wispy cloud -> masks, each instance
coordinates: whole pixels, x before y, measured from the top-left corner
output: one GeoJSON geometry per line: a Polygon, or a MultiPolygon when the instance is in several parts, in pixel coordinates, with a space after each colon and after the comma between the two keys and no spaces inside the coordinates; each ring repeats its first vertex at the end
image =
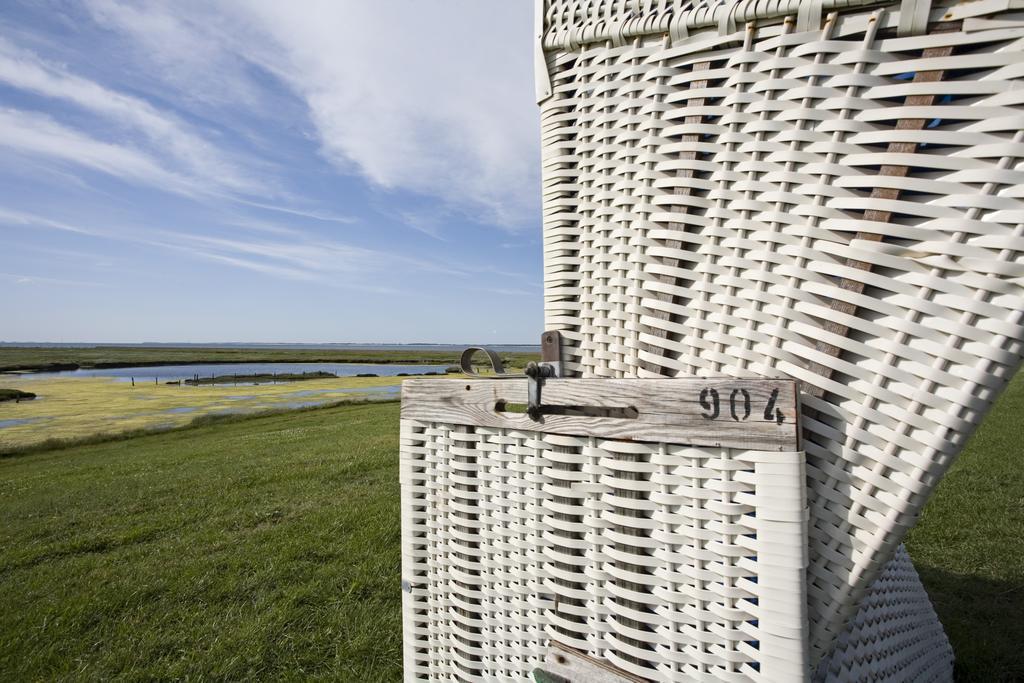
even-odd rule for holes
{"type": "Polygon", "coordinates": [[[192,72],[197,82],[251,82],[242,63],[254,64],[283,82],[305,103],[324,156],[344,171],[357,172],[381,187],[406,190],[432,196],[479,220],[513,228],[535,227],[539,213],[539,154],[536,107],[532,104],[530,12],[514,3],[463,1],[443,6],[433,3],[376,3],[315,0],[296,7],[273,0],[224,0],[219,3],[186,3],[173,6],[126,4],[110,0],[89,0],[94,16],[138,43],[144,53],[176,73],[192,72]],[[480,29],[499,24],[501,33],[480,29]]]}
{"type": "Polygon", "coordinates": [[[0,227],[9,226],[55,229],[105,239],[170,250],[196,258],[213,261],[287,280],[313,281],[332,286],[379,291],[395,291],[375,284],[375,279],[397,272],[423,272],[462,278],[467,277],[469,271],[460,267],[381,250],[370,249],[325,239],[296,230],[291,230],[275,239],[235,238],[156,228],[111,227],[104,230],[77,227],[39,215],[0,209],[0,227]]]}
{"type": "Polygon", "coordinates": [[[250,206],[301,217],[323,222],[335,223],[345,225],[353,224],[359,222],[359,219],[354,217],[335,214],[327,211],[318,211],[314,209],[304,209],[290,206],[275,204],[269,204],[255,201],[239,199],[239,202],[250,206]]]}
{"type": "Polygon", "coordinates": [[[25,286],[30,285],[45,285],[68,286],[105,287],[110,286],[104,283],[78,280],[63,279],[47,277],[36,275],[20,274],[0,272],[0,278],[10,281],[17,285],[25,286]]]}
{"type": "Polygon", "coordinates": [[[282,205],[248,202],[204,176],[196,176],[167,167],[161,159],[146,151],[131,146],[105,142],[86,133],[63,125],[46,114],[13,109],[0,109],[0,148],[6,148],[14,152],[104,173],[131,184],[145,186],[182,195],[192,199],[214,202],[227,200],[321,220],[347,224],[354,221],[344,217],[305,211],[282,205]]]}
{"type": "Polygon", "coordinates": [[[40,95],[65,101],[135,131],[185,168],[192,177],[199,177],[227,190],[252,193],[265,190],[265,186],[245,173],[222,152],[174,115],[161,111],[142,99],[118,92],[71,73],[63,66],[47,62],[30,51],[20,49],[0,37],[0,83],[40,95]]]}
{"type": "Polygon", "coordinates": [[[439,274],[462,278],[466,277],[469,271],[462,267],[398,253],[366,248],[310,236],[281,240],[243,240],[186,233],[160,232],[164,239],[175,239],[189,248],[232,258],[248,259],[248,267],[255,263],[273,264],[274,270],[265,271],[294,279],[312,279],[330,283],[363,286],[375,276],[409,271],[439,274]]]}
{"type": "Polygon", "coordinates": [[[410,210],[408,211],[400,211],[398,215],[401,221],[413,229],[439,241],[446,241],[441,233],[442,225],[442,221],[437,217],[427,212],[421,211],[410,210]]]}
{"type": "Polygon", "coordinates": [[[254,219],[247,217],[233,217],[223,220],[228,225],[241,228],[247,231],[286,236],[296,236],[302,234],[299,230],[293,227],[278,224],[276,222],[254,219]]]}
{"type": "Polygon", "coordinates": [[[300,269],[267,262],[244,258],[201,248],[157,240],[143,240],[145,244],[186,254],[193,258],[198,258],[213,261],[235,267],[253,271],[272,276],[280,279],[302,281],[314,281],[319,279],[316,274],[300,269]]]}
{"type": "Polygon", "coordinates": [[[158,161],[142,151],[125,146],[104,142],[58,123],[47,115],[11,109],[0,110],[0,146],[18,152],[41,156],[101,172],[134,184],[148,185],[195,197],[209,194],[201,183],[163,167],[158,161]]]}
{"type": "MultiPolygon", "coordinates": [[[[228,200],[245,205],[320,221],[347,224],[357,222],[355,218],[326,211],[289,205],[295,199],[268,176],[267,163],[236,151],[228,152],[209,140],[175,113],[159,109],[144,99],[111,89],[74,73],[65,65],[48,61],[0,36],[0,84],[34,94],[68,103],[117,125],[117,143],[103,141],[90,133],[37,113],[8,109],[2,123],[8,127],[7,136],[0,135],[0,143],[23,152],[90,168],[140,184],[145,184],[206,200],[228,200]],[[273,197],[275,202],[253,200],[252,196],[273,197]],[[249,169],[258,168],[265,172],[258,176],[249,169]]],[[[81,184],[81,180],[67,173],[68,180],[81,184]]]]}
{"type": "Polygon", "coordinates": [[[241,106],[249,108],[264,108],[265,91],[247,71],[248,65],[219,41],[213,40],[204,26],[208,12],[205,3],[176,2],[172,4],[153,2],[120,2],[116,0],[86,0],[84,4],[96,23],[136,41],[135,60],[151,62],[150,72],[159,73],[164,82],[177,90],[177,95],[188,101],[214,108],[241,106]]]}
{"type": "Polygon", "coordinates": [[[67,223],[53,220],[33,214],[5,209],[0,206],[0,226],[40,227],[86,235],[101,237],[106,237],[102,232],[71,225],[67,223]]]}

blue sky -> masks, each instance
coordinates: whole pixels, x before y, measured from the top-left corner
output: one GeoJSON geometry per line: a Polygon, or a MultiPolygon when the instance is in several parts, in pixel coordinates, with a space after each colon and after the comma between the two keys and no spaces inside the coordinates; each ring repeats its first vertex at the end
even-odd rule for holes
{"type": "Polygon", "coordinates": [[[0,18],[0,341],[506,342],[535,343],[542,329],[539,140],[532,70],[532,2],[495,0],[281,2],[274,0],[127,2],[108,0],[6,2],[0,18]]]}

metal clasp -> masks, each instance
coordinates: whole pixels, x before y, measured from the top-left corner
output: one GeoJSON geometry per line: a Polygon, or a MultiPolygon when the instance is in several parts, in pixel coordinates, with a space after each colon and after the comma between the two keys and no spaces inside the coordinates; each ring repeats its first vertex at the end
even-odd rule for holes
{"type": "Polygon", "coordinates": [[[482,347],[470,347],[464,351],[460,360],[460,365],[464,374],[475,377],[484,377],[473,370],[472,357],[479,351],[487,355],[495,374],[486,376],[493,379],[516,378],[526,377],[528,381],[527,402],[527,414],[533,421],[540,421],[542,413],[541,390],[545,378],[560,378],[564,372],[561,355],[561,334],[557,331],[546,331],[541,338],[541,362],[528,362],[523,375],[506,374],[501,359],[495,351],[482,347]]]}
{"type": "Polygon", "coordinates": [[[545,378],[554,378],[561,377],[563,371],[561,355],[561,334],[557,331],[548,331],[542,334],[541,353],[540,363],[530,362],[524,370],[528,380],[527,415],[535,421],[540,421],[542,413],[542,406],[541,391],[545,378]]]}
{"type": "Polygon", "coordinates": [[[554,369],[550,364],[542,363],[530,362],[524,370],[528,380],[527,415],[535,421],[539,421],[541,416],[541,390],[545,378],[556,376],[554,369]]]}

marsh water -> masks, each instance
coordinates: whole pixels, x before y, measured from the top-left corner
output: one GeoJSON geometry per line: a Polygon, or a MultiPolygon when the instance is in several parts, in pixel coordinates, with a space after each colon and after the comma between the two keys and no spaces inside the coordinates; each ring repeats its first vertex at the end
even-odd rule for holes
{"type": "Polygon", "coordinates": [[[232,375],[279,374],[295,374],[321,372],[328,372],[341,377],[350,377],[362,374],[375,374],[382,377],[403,374],[416,375],[430,372],[444,373],[448,365],[402,364],[306,363],[221,363],[215,364],[191,364],[113,368],[91,368],[53,372],[27,373],[18,376],[23,378],[100,377],[110,377],[123,381],[156,381],[163,382],[190,379],[196,375],[203,377],[232,375]]]}

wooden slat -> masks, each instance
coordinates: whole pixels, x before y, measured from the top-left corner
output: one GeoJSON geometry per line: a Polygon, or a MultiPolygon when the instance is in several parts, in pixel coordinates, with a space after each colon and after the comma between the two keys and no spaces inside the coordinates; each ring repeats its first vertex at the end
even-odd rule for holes
{"type": "MultiPolygon", "coordinates": [[[[653,318],[679,323],[679,317],[657,308],[645,308],[645,314],[653,318]]],[[[670,344],[652,345],[648,343],[641,343],[641,348],[650,353],[669,357],[670,344]]],[[[639,365],[649,371],[667,375],[672,373],[669,369],[656,362],[641,360],[639,365]]],[[[684,303],[678,296],[651,291],[650,296],[677,305],[684,303]]],[[[648,326],[644,331],[653,336],[665,339],[670,338],[670,333],[662,327],[648,326]]],[[[664,240],[664,246],[671,249],[679,249],[688,248],[682,240],[664,240]]],[[[654,274],[654,278],[671,285],[678,285],[677,278],[668,275],[654,274]]],[[[677,268],[682,265],[681,259],[663,257],[661,262],[670,267],[677,268]]],[[[703,115],[684,116],[683,123],[688,124],[697,124],[703,121],[703,115]]],[[[686,196],[692,194],[692,188],[688,186],[674,188],[673,195],[686,196]]],[[[711,62],[700,62],[692,66],[693,73],[711,69],[711,62]]],[[[680,142],[699,142],[701,136],[693,133],[680,136],[680,142]]],[[[677,157],[682,160],[696,160],[700,154],[692,152],[680,152],[677,157]]],[[[692,169],[681,169],[676,172],[677,177],[692,178],[696,175],[692,169]]],[[[691,83],[690,88],[699,89],[708,87],[709,80],[699,80],[691,83]]],[[[695,98],[687,104],[693,107],[703,107],[706,103],[706,98],[695,98]]],[[[684,232],[688,229],[688,225],[681,223],[669,223],[668,226],[684,232]]],[[[674,211],[678,213],[689,213],[688,209],[674,211]]]]}
{"type": "Polygon", "coordinates": [[[645,683],[645,679],[633,675],[600,658],[594,657],[556,641],[551,640],[543,663],[534,673],[535,683],[645,683]]]}
{"type": "MultiPolygon", "coordinates": [[[[916,154],[918,143],[894,142],[888,145],[887,152],[891,154],[916,154]]],[[[900,198],[899,188],[875,187],[871,194],[871,199],[894,200],[900,198]]],[[[928,119],[902,119],[897,121],[896,130],[922,130],[927,123],[928,119]]],[[[935,58],[951,56],[953,52],[952,45],[923,49],[921,58],[935,58]]],[[[831,310],[852,316],[856,314],[857,306],[844,300],[834,299],[830,305],[831,310]]],[[[931,106],[935,99],[935,95],[913,95],[905,97],[905,106],[931,106]]],[[[883,165],[878,174],[882,176],[906,177],[909,171],[907,166],[883,165]]],[[[871,209],[864,212],[864,220],[890,223],[892,212],[871,209]]],[[[945,71],[916,72],[913,82],[934,82],[943,80],[945,71]]],[[[843,278],[838,285],[843,289],[859,294],[863,292],[865,285],[862,280],[843,278]]],[[[849,327],[829,319],[824,324],[824,329],[841,337],[848,336],[849,327]]],[[[843,349],[839,346],[820,341],[816,345],[817,350],[835,358],[840,357],[843,349]]],[[[835,369],[822,363],[808,363],[808,369],[830,379],[835,369]]],[[[949,22],[937,26],[930,32],[937,33],[960,31],[961,22],[949,22]]],[[[877,232],[856,232],[856,240],[883,241],[884,235],[877,232]]],[[[859,270],[871,271],[871,263],[847,259],[846,265],[859,270]]],[[[824,395],[824,389],[806,384],[802,391],[818,397],[824,395]]]]}
{"type": "Polygon", "coordinates": [[[423,422],[473,425],[571,435],[713,447],[786,451],[799,450],[798,412],[795,381],[786,379],[682,378],[677,379],[548,379],[543,384],[542,403],[545,407],[589,407],[597,409],[635,409],[636,418],[580,414],[544,414],[538,422],[521,413],[498,411],[499,404],[526,404],[527,379],[486,380],[409,379],[402,384],[401,418],[423,422]]]}

